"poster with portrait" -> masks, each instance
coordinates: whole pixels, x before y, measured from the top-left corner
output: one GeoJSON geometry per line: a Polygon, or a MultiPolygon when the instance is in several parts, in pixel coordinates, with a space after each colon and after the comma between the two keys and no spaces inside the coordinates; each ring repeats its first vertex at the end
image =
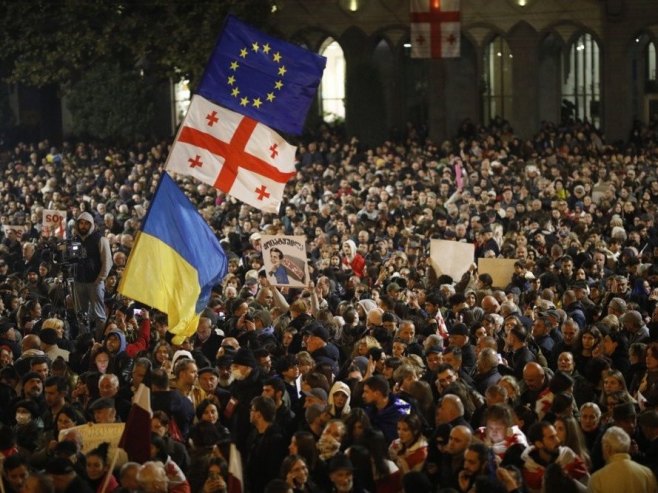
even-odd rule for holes
{"type": "Polygon", "coordinates": [[[59,239],[66,239],[66,218],[67,214],[66,211],[50,210],[44,209],[43,213],[42,228],[42,236],[47,237],[45,238],[55,237],[59,239]]]}
{"type": "Polygon", "coordinates": [[[306,249],[306,236],[286,236],[282,235],[278,236],[262,235],[261,241],[264,267],[267,278],[272,285],[295,287],[303,287],[307,286],[310,280],[310,276],[308,267],[306,249]]]}
{"type": "Polygon", "coordinates": [[[444,240],[432,239],[430,243],[430,256],[432,265],[438,277],[442,275],[448,275],[456,282],[460,280],[464,273],[468,271],[473,261],[475,248],[473,243],[466,243],[449,240],[444,240]]]}

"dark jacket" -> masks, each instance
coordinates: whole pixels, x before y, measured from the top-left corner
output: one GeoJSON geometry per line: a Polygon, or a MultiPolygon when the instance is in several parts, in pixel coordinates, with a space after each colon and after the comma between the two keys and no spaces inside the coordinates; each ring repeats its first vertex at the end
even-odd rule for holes
{"type": "Polygon", "coordinates": [[[373,426],[380,429],[383,433],[389,445],[397,436],[397,423],[400,417],[410,413],[411,407],[409,403],[390,394],[387,406],[380,410],[371,405],[366,408],[367,413],[373,426]]]}
{"type": "Polygon", "coordinates": [[[192,423],[195,417],[195,410],[192,402],[177,391],[170,391],[153,391],[151,394],[151,404],[153,411],[162,410],[174,419],[183,437],[187,438],[192,423]]]}
{"type": "Polygon", "coordinates": [[[244,456],[246,450],[247,438],[251,429],[249,418],[251,402],[254,397],[261,395],[263,377],[259,369],[255,368],[251,372],[244,380],[237,380],[233,382],[230,389],[232,398],[224,410],[224,419],[238,448],[244,456]]]}
{"type": "Polygon", "coordinates": [[[287,443],[283,435],[277,425],[271,424],[263,434],[259,434],[254,428],[251,432],[246,443],[246,455],[245,478],[247,485],[247,490],[251,493],[262,493],[268,483],[279,476],[282,461],[287,454],[287,443]]]}
{"type": "Polygon", "coordinates": [[[490,386],[497,384],[502,377],[497,367],[495,367],[483,374],[477,374],[474,378],[474,384],[477,391],[483,395],[490,386]]]}
{"type": "Polygon", "coordinates": [[[523,370],[525,366],[528,362],[532,362],[536,360],[535,356],[530,350],[527,346],[524,346],[513,352],[511,359],[510,364],[514,372],[514,376],[520,381],[523,377],[523,370]]]}

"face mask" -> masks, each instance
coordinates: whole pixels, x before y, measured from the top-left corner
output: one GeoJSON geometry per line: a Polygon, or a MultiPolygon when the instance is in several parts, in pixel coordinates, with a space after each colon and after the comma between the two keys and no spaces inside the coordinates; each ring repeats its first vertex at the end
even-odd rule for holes
{"type": "Polygon", "coordinates": [[[235,369],[234,369],[232,370],[231,371],[231,377],[235,380],[241,381],[245,379],[245,377],[239,370],[235,369]]]}
{"type": "Polygon", "coordinates": [[[31,415],[32,414],[28,413],[17,412],[15,417],[17,424],[22,425],[28,424],[31,420],[31,415]]]}

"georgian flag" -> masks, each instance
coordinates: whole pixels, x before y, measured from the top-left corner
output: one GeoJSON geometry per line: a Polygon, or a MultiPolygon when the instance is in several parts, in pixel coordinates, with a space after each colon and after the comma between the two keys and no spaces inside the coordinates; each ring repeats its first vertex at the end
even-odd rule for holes
{"type": "Polygon", "coordinates": [[[281,203],[286,182],[295,176],[295,157],[296,147],[290,145],[276,132],[255,120],[212,103],[201,96],[194,94],[190,107],[179,131],[166,164],[167,170],[183,175],[191,176],[265,212],[278,212],[281,203]]]}
{"type": "Polygon", "coordinates": [[[411,58],[454,58],[460,56],[460,0],[410,0],[410,26],[411,58]]]}

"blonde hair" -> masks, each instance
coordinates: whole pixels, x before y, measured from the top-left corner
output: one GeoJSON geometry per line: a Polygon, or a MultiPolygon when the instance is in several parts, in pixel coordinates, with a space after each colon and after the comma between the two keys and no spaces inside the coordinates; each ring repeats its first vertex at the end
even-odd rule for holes
{"type": "Polygon", "coordinates": [[[64,322],[61,320],[57,318],[49,318],[45,320],[44,320],[42,324],[42,329],[54,329],[59,330],[64,328],[64,322]]]}

